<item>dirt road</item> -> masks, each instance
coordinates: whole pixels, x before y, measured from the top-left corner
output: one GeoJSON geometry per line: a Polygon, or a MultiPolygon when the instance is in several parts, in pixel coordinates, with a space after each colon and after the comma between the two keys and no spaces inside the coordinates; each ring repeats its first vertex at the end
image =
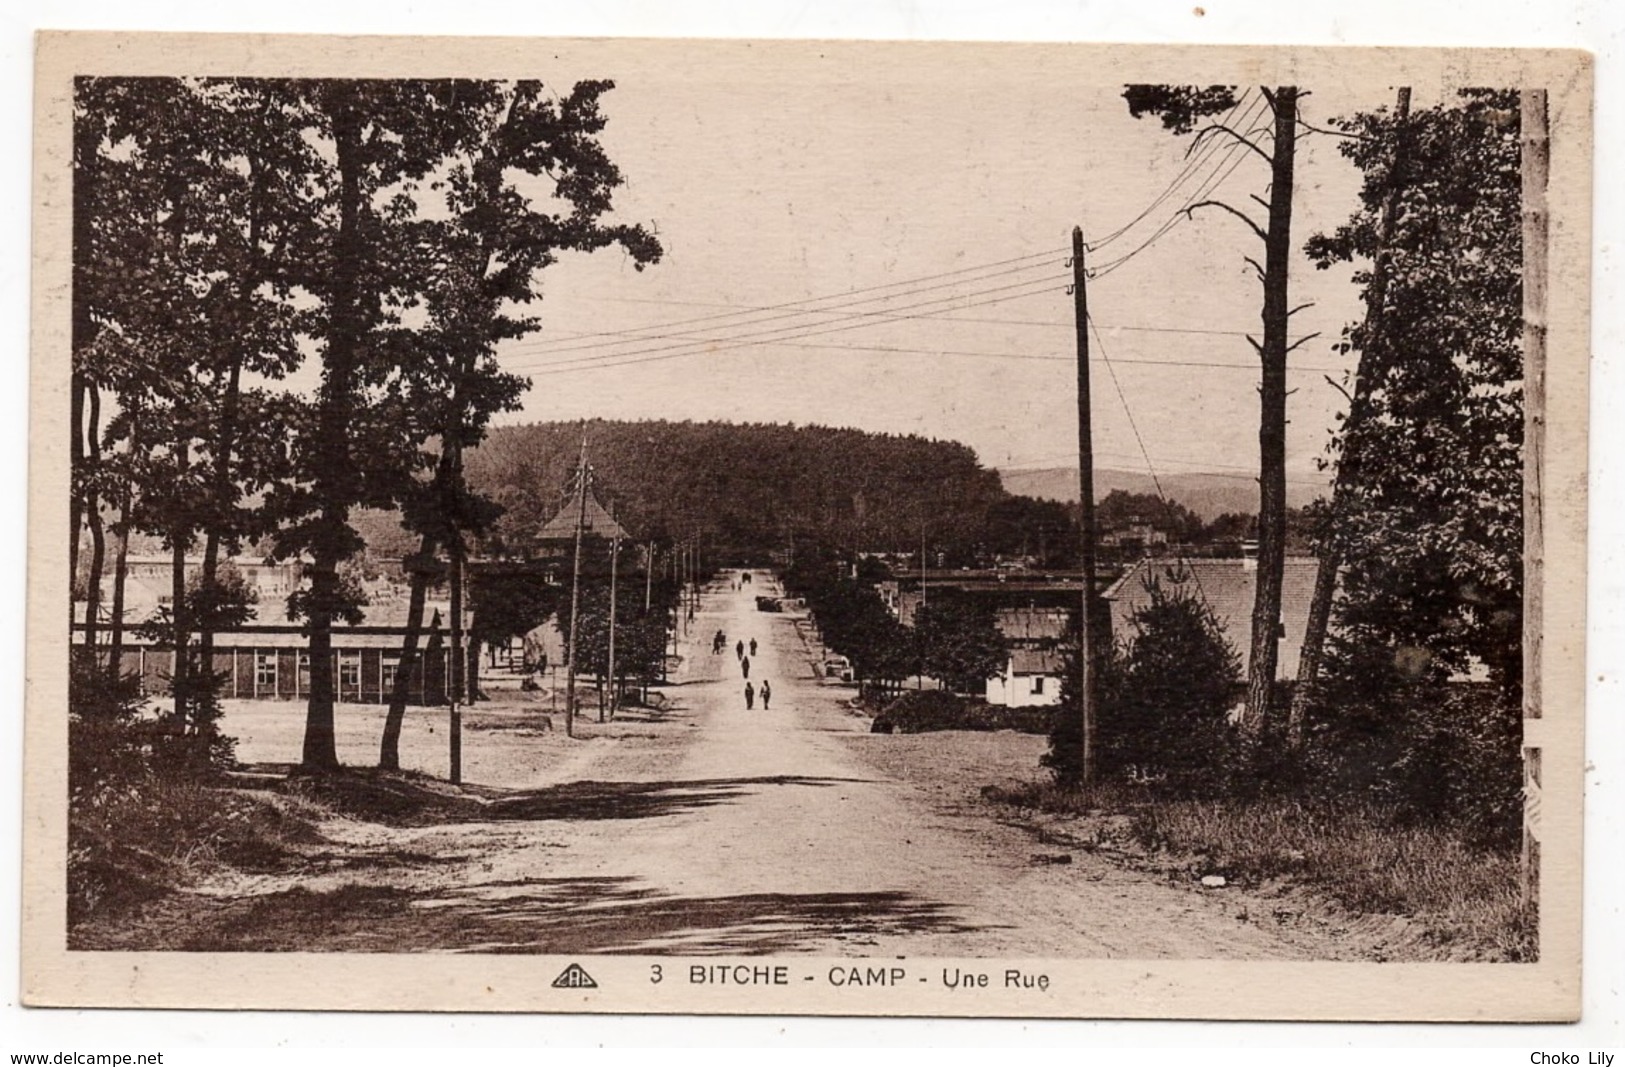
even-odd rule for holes
{"type": "Polygon", "coordinates": [[[299,948],[538,952],[803,953],[905,956],[1292,958],[1337,956],[1324,939],[1249,921],[1240,897],[1161,882],[1081,851],[1061,866],[1028,831],[1001,822],[987,804],[953,802],[1006,770],[1034,767],[1040,740],[1016,735],[873,736],[846,705],[852,688],[816,678],[795,614],[756,611],[754,596],[777,591],[768,573],[737,590],[732,579],[708,591],[684,638],[668,711],[652,716],[631,712],[602,727],[587,715],[578,740],[536,730],[472,730],[465,749],[487,783],[515,789],[489,805],[489,817],[432,819],[404,826],[342,820],[326,828],[339,847],[327,867],[215,881],[204,888],[205,914],[186,915],[181,947],[200,949],[299,948]],[[746,710],[736,642],[755,639],[749,681],[772,686],[772,708],[746,710]],[[965,767],[964,782],[937,776],[929,789],[906,761],[934,761],[948,752],[965,767]],[[713,655],[712,634],[724,631],[728,648],[713,655]]]}

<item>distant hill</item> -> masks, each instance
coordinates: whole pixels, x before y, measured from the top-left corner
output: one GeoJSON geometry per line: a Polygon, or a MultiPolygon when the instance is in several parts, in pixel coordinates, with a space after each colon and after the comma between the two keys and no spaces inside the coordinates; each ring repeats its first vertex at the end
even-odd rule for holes
{"type": "MultiPolygon", "coordinates": [[[[1168,498],[1183,505],[1207,522],[1225,512],[1254,513],[1258,506],[1258,490],[1253,476],[1237,472],[1233,475],[1207,472],[1161,474],[1161,489],[1168,498]]],[[[999,471],[1003,486],[1008,493],[1074,503],[1079,499],[1077,467],[999,471]]],[[[1095,496],[1100,500],[1116,489],[1134,493],[1155,494],[1158,486],[1147,473],[1097,468],[1095,474],[1095,496]]],[[[1290,507],[1303,507],[1324,493],[1313,486],[1290,482],[1287,486],[1287,502],[1290,507]]]]}

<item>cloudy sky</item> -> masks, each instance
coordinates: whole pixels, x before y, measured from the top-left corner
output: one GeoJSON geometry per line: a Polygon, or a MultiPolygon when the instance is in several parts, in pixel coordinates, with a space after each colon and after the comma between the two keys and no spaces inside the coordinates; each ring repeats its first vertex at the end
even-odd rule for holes
{"type": "MultiPolygon", "coordinates": [[[[815,422],[963,440],[991,467],[1063,466],[1076,458],[1074,334],[1067,262],[1071,226],[1081,224],[1096,268],[1110,268],[1089,285],[1090,311],[1100,330],[1094,365],[1097,460],[1103,466],[1158,473],[1209,470],[1245,478],[1256,468],[1257,365],[1243,332],[1257,329],[1261,293],[1244,256],[1262,257],[1261,245],[1239,220],[1212,208],[1163,231],[1184,204],[1214,195],[1263,217],[1247,195],[1266,193],[1267,163],[1221,136],[1189,158],[1190,141],[1128,114],[1120,83],[1051,48],[1030,55],[950,46],[889,56],[873,47],[785,45],[764,56],[747,46],[669,44],[662,51],[561,56],[549,78],[561,91],[577,77],[609,77],[607,146],[628,180],[617,201],[619,217],[653,224],[666,248],[664,261],[640,274],[616,251],[573,257],[548,272],[543,333],[505,347],[503,363],[534,378],[520,421],[600,416],[815,422]]],[[[1294,319],[1294,334],[1322,332],[1292,357],[1288,478],[1312,483],[1340,397],[1328,383],[1347,362],[1330,349],[1359,308],[1349,269],[1321,272],[1299,254],[1292,263],[1293,303],[1316,303],[1294,319]]],[[[1293,243],[1347,219],[1358,177],[1328,135],[1301,139],[1293,243]]],[[[1393,101],[1390,86],[1309,85],[1303,112],[1312,122],[1393,101]]],[[[1252,86],[1231,121],[1241,127],[1268,122],[1267,107],[1252,86]]]]}

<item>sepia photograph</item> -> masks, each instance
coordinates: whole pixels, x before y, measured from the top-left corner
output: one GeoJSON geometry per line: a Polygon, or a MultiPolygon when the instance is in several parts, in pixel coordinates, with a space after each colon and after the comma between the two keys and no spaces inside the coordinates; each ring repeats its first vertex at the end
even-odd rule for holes
{"type": "Polygon", "coordinates": [[[1566,1019],[1578,1012],[1591,78],[1584,53],[1217,49],[830,42],[265,39],[48,34],[37,73],[35,324],[23,994],[29,1004],[1082,1016],[1566,1019]],[[312,973],[373,979],[331,1002],[312,973]],[[1271,975],[1259,997],[1230,978],[1271,975]]]}

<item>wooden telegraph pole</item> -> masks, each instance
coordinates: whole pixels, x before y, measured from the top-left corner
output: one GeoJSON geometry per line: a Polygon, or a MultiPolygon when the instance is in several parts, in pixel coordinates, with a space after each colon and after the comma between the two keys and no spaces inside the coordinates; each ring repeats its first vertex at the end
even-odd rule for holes
{"type": "Polygon", "coordinates": [[[578,513],[574,541],[574,557],[571,596],[571,612],[568,638],[566,672],[566,737],[572,737],[576,708],[577,647],[578,642],[582,545],[586,513],[586,496],[589,473],[586,456],[586,431],[583,425],[581,444],[576,474],[577,508],[578,513]]]}
{"type": "Polygon", "coordinates": [[[464,591],[464,555],[459,537],[454,536],[451,545],[451,561],[450,646],[448,678],[449,718],[449,759],[451,784],[461,784],[461,702],[463,698],[463,681],[466,670],[464,651],[463,605],[464,591]]]}
{"type": "MultiPolygon", "coordinates": [[[[610,717],[614,716],[616,704],[616,690],[615,685],[617,601],[619,535],[617,530],[612,539],[611,554],[611,589],[608,646],[608,677],[610,717]]],[[[601,703],[600,708],[600,721],[604,721],[604,711],[601,703]]]]}
{"type": "Polygon", "coordinates": [[[1089,356],[1089,330],[1083,236],[1080,228],[1075,226],[1072,236],[1072,261],[1077,360],[1077,391],[1081,525],[1080,538],[1082,581],[1080,632],[1081,689],[1080,696],[1081,732],[1080,785],[1092,785],[1095,778],[1096,748],[1095,735],[1099,703],[1098,636],[1096,629],[1095,587],[1096,553],[1089,356]]]}
{"type": "Polygon", "coordinates": [[[1546,89],[1525,89],[1520,95],[1522,208],[1524,397],[1524,568],[1523,589],[1525,618],[1522,675],[1525,808],[1522,838],[1521,893],[1526,906],[1538,898],[1540,805],[1542,781],[1542,693],[1541,682],[1543,618],[1543,489],[1541,480],[1544,449],[1546,372],[1548,269],[1548,188],[1550,153],[1546,89]]]}

